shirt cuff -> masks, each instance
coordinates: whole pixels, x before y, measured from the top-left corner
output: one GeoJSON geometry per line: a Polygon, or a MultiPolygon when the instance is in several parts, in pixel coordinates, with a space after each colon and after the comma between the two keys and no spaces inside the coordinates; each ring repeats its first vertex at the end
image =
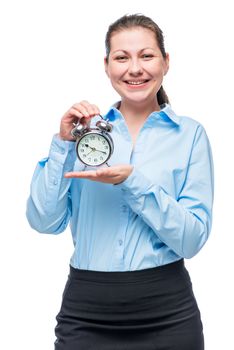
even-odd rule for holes
{"type": "Polygon", "coordinates": [[[126,196],[133,197],[137,198],[149,192],[149,190],[153,185],[150,180],[143,175],[139,170],[134,167],[133,170],[126,180],[115,186],[117,186],[124,192],[126,196]]]}
{"type": "Polygon", "coordinates": [[[50,148],[49,154],[49,158],[50,158],[62,164],[64,164],[66,160],[70,162],[74,163],[76,159],[75,142],[71,141],[66,141],[59,138],[57,134],[53,136],[50,148]]]}

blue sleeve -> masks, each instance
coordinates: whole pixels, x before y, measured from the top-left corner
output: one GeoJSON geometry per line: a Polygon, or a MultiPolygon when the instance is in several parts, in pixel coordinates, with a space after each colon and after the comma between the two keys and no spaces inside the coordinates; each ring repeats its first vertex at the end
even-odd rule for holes
{"type": "Polygon", "coordinates": [[[28,221],[32,228],[42,233],[50,233],[57,234],[63,232],[67,226],[71,215],[71,203],[69,187],[70,188],[71,179],[64,179],[64,173],[73,170],[74,164],[76,158],[74,142],[60,140],[56,135],[53,138],[50,149],[48,158],[43,158],[37,165],[32,180],[30,190],[30,195],[27,202],[27,207],[26,214],[28,221]]]}
{"type": "Polygon", "coordinates": [[[133,211],[137,213],[152,229],[159,238],[163,242],[181,257],[190,258],[196,254],[206,242],[211,230],[212,220],[212,212],[214,189],[214,177],[212,153],[209,141],[203,126],[199,125],[196,131],[185,180],[181,191],[176,199],[171,196],[158,184],[153,183],[141,173],[139,169],[135,169],[125,181],[118,185],[122,188],[125,199],[133,211]]]}

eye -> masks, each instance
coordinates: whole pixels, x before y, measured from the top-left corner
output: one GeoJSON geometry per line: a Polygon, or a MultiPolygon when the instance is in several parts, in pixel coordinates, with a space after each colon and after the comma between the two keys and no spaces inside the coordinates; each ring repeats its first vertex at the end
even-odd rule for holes
{"type": "Polygon", "coordinates": [[[115,59],[119,61],[123,61],[127,59],[127,56],[117,56],[115,59]]]}
{"type": "Polygon", "coordinates": [[[147,59],[145,60],[153,58],[153,55],[151,54],[144,54],[142,55],[143,59],[147,59]]]}

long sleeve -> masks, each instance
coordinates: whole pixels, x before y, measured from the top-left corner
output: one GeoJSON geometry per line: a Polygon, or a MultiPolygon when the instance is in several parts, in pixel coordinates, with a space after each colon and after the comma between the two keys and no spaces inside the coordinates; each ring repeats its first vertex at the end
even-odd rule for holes
{"type": "Polygon", "coordinates": [[[71,180],[63,178],[64,172],[73,170],[74,163],[76,158],[74,148],[74,142],[60,140],[56,135],[53,138],[50,149],[48,158],[45,158],[38,163],[31,182],[30,195],[27,202],[27,207],[26,216],[31,227],[39,232],[57,234],[64,231],[69,221],[71,214],[71,204],[69,188],[70,186],[71,180]]]}
{"type": "Polygon", "coordinates": [[[191,152],[185,180],[182,188],[179,194],[178,198],[174,198],[165,191],[159,184],[153,183],[137,169],[135,168],[130,176],[123,183],[118,185],[122,189],[126,201],[133,211],[139,215],[143,220],[155,233],[162,242],[163,242],[181,257],[191,258],[199,251],[206,241],[211,230],[213,197],[214,188],[213,159],[209,140],[203,127],[200,124],[197,128],[191,152]]]}
{"type": "Polygon", "coordinates": [[[39,232],[57,234],[64,231],[69,222],[74,249],[69,263],[75,268],[102,271],[131,271],[151,268],[174,262],[182,257],[191,258],[203,247],[211,231],[213,197],[214,187],[213,162],[210,144],[204,128],[200,123],[189,117],[177,115],[168,104],[150,114],[141,129],[133,148],[131,137],[123,115],[113,106],[105,117],[113,123],[112,136],[115,148],[108,163],[111,167],[120,164],[132,164],[134,170],[122,184],[114,185],[83,179],[65,179],[63,173],[71,171],[82,171],[85,167],[77,158],[74,142],[63,141],[54,135],[48,156],[39,162],[33,175],[30,194],[27,204],[27,215],[30,225],[39,232]]]}

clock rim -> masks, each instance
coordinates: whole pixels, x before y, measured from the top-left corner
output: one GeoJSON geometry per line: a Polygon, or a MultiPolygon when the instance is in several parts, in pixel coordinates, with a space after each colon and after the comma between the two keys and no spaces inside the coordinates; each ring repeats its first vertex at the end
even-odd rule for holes
{"type": "Polygon", "coordinates": [[[90,131],[81,136],[78,140],[77,138],[76,147],[76,153],[78,158],[81,162],[87,166],[96,167],[98,167],[106,163],[110,158],[113,153],[113,151],[114,147],[113,142],[110,135],[106,133],[104,135],[104,132],[100,132],[95,130],[96,131],[90,131]],[[110,151],[108,156],[105,161],[99,164],[93,165],[90,164],[85,162],[79,155],[78,151],[78,147],[82,139],[88,135],[92,135],[94,134],[98,135],[102,137],[107,141],[109,145],[109,149],[110,151]]]}

